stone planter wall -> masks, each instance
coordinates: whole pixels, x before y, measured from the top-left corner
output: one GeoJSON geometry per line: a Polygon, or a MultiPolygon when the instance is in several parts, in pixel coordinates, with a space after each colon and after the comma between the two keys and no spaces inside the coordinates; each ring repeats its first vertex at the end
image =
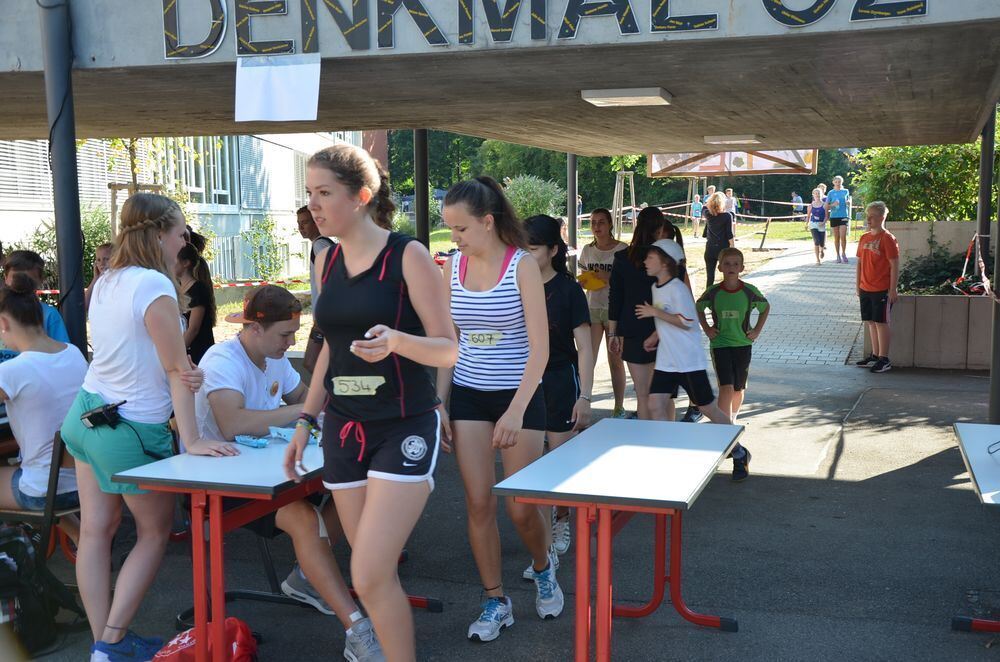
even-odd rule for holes
{"type": "MultiPolygon", "coordinates": [[[[992,299],[987,297],[936,295],[901,295],[892,310],[892,337],[890,347],[890,358],[895,367],[918,367],[923,368],[984,370],[989,368],[992,318],[992,299]]],[[[865,326],[865,356],[871,351],[872,345],[865,326]]]]}
{"type": "MultiPolygon", "coordinates": [[[[944,247],[952,254],[965,253],[976,229],[976,222],[948,221],[925,222],[887,221],[886,228],[898,239],[900,250],[900,265],[904,265],[909,259],[930,254],[929,240],[932,232],[936,243],[944,247]]],[[[991,223],[991,246],[997,247],[997,223],[991,223]]]]}

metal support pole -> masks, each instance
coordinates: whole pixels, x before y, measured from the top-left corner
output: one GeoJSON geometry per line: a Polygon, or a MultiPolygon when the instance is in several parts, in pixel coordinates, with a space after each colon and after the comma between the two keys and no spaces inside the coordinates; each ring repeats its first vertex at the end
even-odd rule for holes
{"type": "Polygon", "coordinates": [[[82,255],[83,249],[76,154],[75,119],[71,77],[73,60],[69,0],[61,2],[40,3],[39,7],[42,38],[47,112],[50,131],[49,153],[52,173],[59,273],[60,307],[71,341],[87,356],[87,352],[82,255]]]}
{"type": "MultiPolygon", "coordinates": [[[[982,240],[978,242],[984,268],[989,259],[989,250],[990,224],[992,213],[992,191],[994,172],[996,117],[996,109],[994,108],[987,120],[982,132],[979,177],[979,188],[977,218],[977,231],[982,240]]],[[[975,273],[980,274],[979,263],[978,259],[975,268],[975,273]]]]}
{"type": "MultiPolygon", "coordinates": [[[[989,423],[994,424],[1000,424],[1000,300],[996,299],[997,288],[1000,284],[1000,244],[994,252],[993,289],[994,295],[993,306],[989,410],[989,423]]],[[[982,217],[984,205],[986,218],[985,241],[980,242],[980,246],[985,245],[987,252],[989,247],[990,225],[989,201],[991,196],[991,190],[987,188],[986,198],[987,204],[983,204],[982,172],[983,167],[981,162],[980,183],[980,220],[982,217]]],[[[987,133],[989,135],[990,149],[989,174],[992,181],[993,148],[996,114],[995,108],[987,122],[988,131],[984,128],[984,153],[987,133]]],[[[1000,237],[1000,198],[998,198],[998,237],[1000,237]]],[[[978,230],[981,234],[984,230],[978,230]]]]}
{"type": "Polygon", "coordinates": [[[418,240],[429,248],[430,238],[429,197],[428,135],[428,129],[415,129],[413,133],[414,155],[414,195],[416,235],[418,240]]]}
{"type": "MultiPolygon", "coordinates": [[[[567,153],[567,208],[568,242],[570,249],[577,249],[577,239],[579,218],[578,217],[578,180],[577,157],[575,154],[567,153]]],[[[570,261],[570,271],[575,273],[576,258],[574,255],[570,261]]]]}

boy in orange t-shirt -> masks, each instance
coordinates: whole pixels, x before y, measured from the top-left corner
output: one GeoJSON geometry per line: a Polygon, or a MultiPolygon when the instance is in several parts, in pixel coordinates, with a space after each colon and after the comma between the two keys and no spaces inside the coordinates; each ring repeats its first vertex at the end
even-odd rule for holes
{"type": "Polygon", "coordinates": [[[890,334],[890,309],[898,298],[897,287],[899,271],[899,249],[897,239],[883,227],[889,211],[884,202],[876,201],[865,207],[869,230],[859,240],[857,251],[856,287],[860,301],[861,319],[867,326],[872,345],[872,354],[855,364],[861,367],[868,367],[871,372],[882,373],[892,369],[889,358],[890,334]]]}

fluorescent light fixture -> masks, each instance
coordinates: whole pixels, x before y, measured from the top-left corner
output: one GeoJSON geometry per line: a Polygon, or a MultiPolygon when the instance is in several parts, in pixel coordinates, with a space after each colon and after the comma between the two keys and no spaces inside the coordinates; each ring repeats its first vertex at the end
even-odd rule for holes
{"type": "Polygon", "coordinates": [[[671,105],[672,95],[661,87],[649,87],[647,88],[629,88],[590,90],[581,90],[581,96],[583,100],[597,107],[631,107],[671,105]]]}
{"type": "Polygon", "coordinates": [[[705,144],[720,145],[732,145],[761,144],[763,141],[763,136],[752,134],[745,134],[741,135],[704,136],[705,144]]]}

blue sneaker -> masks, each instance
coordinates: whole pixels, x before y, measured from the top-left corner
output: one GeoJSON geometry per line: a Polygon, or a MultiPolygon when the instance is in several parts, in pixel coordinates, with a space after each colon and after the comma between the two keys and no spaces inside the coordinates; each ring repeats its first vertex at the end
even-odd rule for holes
{"type": "Polygon", "coordinates": [[[470,625],[467,635],[470,640],[477,640],[483,642],[493,641],[499,636],[503,629],[512,626],[514,622],[512,611],[512,604],[509,597],[502,598],[488,598],[483,604],[483,609],[477,620],[470,625]]]}
{"type": "Polygon", "coordinates": [[[95,642],[91,649],[90,662],[149,662],[164,645],[164,641],[159,638],[143,638],[129,630],[121,641],[112,644],[102,641],[95,642]]]}

